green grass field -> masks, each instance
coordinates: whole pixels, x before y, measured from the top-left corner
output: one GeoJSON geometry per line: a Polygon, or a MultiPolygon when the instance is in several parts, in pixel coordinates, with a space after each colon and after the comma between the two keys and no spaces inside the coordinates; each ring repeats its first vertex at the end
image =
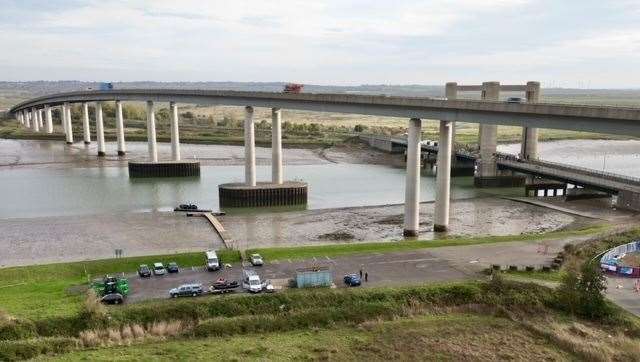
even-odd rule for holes
{"type": "MultiPolygon", "coordinates": [[[[91,279],[102,277],[107,274],[128,273],[135,272],[140,264],[151,265],[155,262],[162,262],[166,264],[173,261],[184,267],[203,265],[204,261],[203,253],[181,253],[177,254],[96,260],[81,262],[64,263],[4,268],[0,269],[0,308],[16,316],[31,317],[66,316],[71,315],[77,312],[84,297],[83,293],[70,290],[73,286],[87,283],[91,279]]],[[[236,251],[220,251],[219,256],[225,262],[233,263],[240,261],[240,254],[236,251]]]]}

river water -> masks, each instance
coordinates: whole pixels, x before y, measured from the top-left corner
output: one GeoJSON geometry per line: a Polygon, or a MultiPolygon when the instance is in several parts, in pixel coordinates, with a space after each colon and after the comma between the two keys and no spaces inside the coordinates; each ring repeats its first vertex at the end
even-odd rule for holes
{"type": "MultiPolygon", "coordinates": [[[[81,146],[65,147],[58,141],[28,141],[0,140],[0,150],[4,150],[4,155],[0,159],[4,164],[0,171],[0,218],[24,218],[50,216],[79,215],[134,211],[169,211],[181,203],[193,202],[202,208],[218,210],[218,184],[243,181],[244,167],[239,165],[202,166],[200,178],[129,179],[125,162],[114,161],[107,167],[96,167],[94,150],[83,150],[81,146]],[[92,163],[86,163],[90,158],[92,163]]],[[[285,149],[285,159],[294,160],[284,167],[286,179],[303,180],[309,183],[309,198],[308,209],[317,209],[394,204],[404,202],[405,169],[378,165],[337,163],[330,163],[307,150],[285,149]]],[[[190,153],[220,156],[224,160],[236,160],[242,153],[242,146],[188,145],[190,153]]],[[[480,193],[472,187],[472,178],[455,178],[452,188],[452,198],[470,198],[480,193]]],[[[434,201],[435,179],[430,173],[424,173],[421,185],[421,200],[434,201]]],[[[268,180],[270,176],[270,165],[257,166],[258,180],[268,180]]],[[[146,149],[146,145],[142,143],[131,143],[132,154],[146,149]]],[[[269,153],[267,149],[258,149],[258,155],[269,153]]]]}
{"type": "MultiPolygon", "coordinates": [[[[168,211],[180,203],[193,202],[204,208],[218,210],[218,184],[243,181],[244,167],[238,164],[228,165],[202,166],[200,178],[130,179],[124,162],[111,163],[109,167],[99,167],[94,163],[86,163],[89,159],[96,160],[92,149],[64,147],[60,141],[28,141],[0,140],[1,160],[0,178],[0,219],[50,216],[78,215],[136,211],[168,211]],[[33,167],[12,167],[7,165],[33,163],[33,167]],[[56,162],[73,165],[70,167],[52,167],[56,162]]],[[[307,150],[285,149],[285,159],[293,160],[292,164],[285,165],[286,179],[303,180],[309,183],[309,198],[308,209],[319,209],[394,204],[404,202],[405,169],[379,165],[332,163],[321,160],[307,150]]],[[[540,154],[543,159],[640,177],[640,141],[602,141],[580,140],[544,143],[540,144],[540,154]]],[[[474,190],[471,177],[452,178],[452,198],[457,199],[476,197],[488,192],[521,196],[521,190],[474,190]]],[[[186,145],[189,154],[216,156],[236,161],[242,154],[242,146],[200,145],[186,145]]],[[[421,201],[435,200],[435,178],[427,171],[421,181],[421,201]]],[[[270,165],[257,166],[258,180],[268,180],[270,176],[270,165]]],[[[499,151],[517,153],[520,145],[500,145],[499,151]]],[[[143,155],[146,148],[145,143],[131,143],[130,147],[143,155]]],[[[161,145],[161,158],[168,152],[168,145],[161,145]]],[[[268,155],[269,149],[258,148],[258,155],[268,155]]]]}

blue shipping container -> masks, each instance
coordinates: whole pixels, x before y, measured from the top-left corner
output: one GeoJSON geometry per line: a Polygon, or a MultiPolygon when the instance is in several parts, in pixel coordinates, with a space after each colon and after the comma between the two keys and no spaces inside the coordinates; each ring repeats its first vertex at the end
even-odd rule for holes
{"type": "Polygon", "coordinates": [[[305,268],[297,269],[296,282],[298,288],[317,287],[327,287],[331,286],[333,282],[333,278],[331,270],[327,267],[313,267],[309,268],[305,268]]]}

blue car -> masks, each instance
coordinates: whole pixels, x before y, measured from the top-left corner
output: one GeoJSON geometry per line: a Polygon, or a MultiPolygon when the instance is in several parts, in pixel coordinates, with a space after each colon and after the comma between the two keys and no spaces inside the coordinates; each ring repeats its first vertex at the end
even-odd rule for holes
{"type": "Polygon", "coordinates": [[[346,285],[351,287],[360,286],[361,284],[361,278],[356,274],[348,274],[350,275],[345,275],[343,280],[346,285]]]}

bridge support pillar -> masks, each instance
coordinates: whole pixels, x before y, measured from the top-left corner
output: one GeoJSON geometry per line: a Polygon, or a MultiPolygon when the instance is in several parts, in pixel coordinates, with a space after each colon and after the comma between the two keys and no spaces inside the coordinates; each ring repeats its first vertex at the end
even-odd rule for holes
{"type": "Polygon", "coordinates": [[[434,214],[434,232],[440,232],[447,231],[449,222],[450,190],[450,184],[452,153],[453,122],[445,121],[440,121],[438,150],[437,173],[436,177],[437,189],[434,214]]]}
{"type": "Polygon", "coordinates": [[[25,113],[24,111],[20,111],[18,114],[21,125],[25,126],[25,113]]]}
{"type": "Polygon", "coordinates": [[[49,134],[53,133],[53,127],[52,114],[51,107],[48,105],[46,105],[45,108],[46,128],[46,132],[49,134]]]}
{"type": "Polygon", "coordinates": [[[38,111],[39,129],[44,130],[44,109],[42,108],[38,110],[38,111]]]}
{"type": "MultiPolygon", "coordinates": [[[[526,159],[538,159],[538,128],[524,127],[523,128],[520,157],[526,159]]],[[[526,97],[527,103],[536,103],[539,101],[540,91],[540,82],[527,82],[526,89],[526,97]]]]}
{"type": "Polygon", "coordinates": [[[59,109],[60,115],[60,121],[63,128],[63,131],[66,137],[67,130],[66,117],[66,107],[64,104],[60,106],[60,111],[59,109]]]}
{"type": "Polygon", "coordinates": [[[170,114],[171,136],[171,143],[172,161],[179,161],[181,158],[180,150],[179,131],[179,127],[178,108],[175,102],[170,102],[170,114]]]}
{"type": "Polygon", "coordinates": [[[104,157],[106,154],[104,134],[103,112],[102,111],[102,102],[96,102],[95,106],[96,128],[96,135],[98,147],[98,154],[97,152],[98,157],[104,157]]]}
{"type": "Polygon", "coordinates": [[[155,122],[154,103],[153,101],[147,101],[147,126],[148,146],[149,158],[151,162],[156,163],[158,162],[156,132],[155,122]]]}
{"type": "Polygon", "coordinates": [[[254,109],[250,105],[245,108],[244,133],[245,168],[245,184],[248,186],[256,186],[256,176],[255,172],[256,168],[255,161],[255,143],[254,122],[253,117],[254,109]]]}
{"type": "Polygon", "coordinates": [[[118,100],[115,103],[116,121],[117,143],[117,150],[118,156],[124,156],[126,152],[126,148],[124,134],[124,122],[123,117],[122,102],[118,100]]]}
{"type": "Polygon", "coordinates": [[[272,183],[277,184],[283,184],[282,148],[282,140],[281,117],[281,110],[277,108],[272,108],[272,183]]]}
{"type": "Polygon", "coordinates": [[[32,130],[36,132],[39,132],[39,109],[38,111],[35,107],[33,108],[32,109],[33,118],[32,123],[32,130]]]}
{"type": "Polygon", "coordinates": [[[88,103],[84,102],[82,105],[83,128],[84,144],[90,144],[91,142],[90,129],[89,116],[88,103]]]}
{"type": "Polygon", "coordinates": [[[409,121],[407,144],[407,152],[405,198],[404,231],[403,236],[414,237],[418,235],[419,227],[419,212],[420,190],[420,158],[421,148],[420,144],[421,138],[421,119],[413,118],[409,121]]]}
{"type": "MultiPolygon", "coordinates": [[[[478,171],[480,177],[496,177],[496,166],[494,156],[497,149],[497,125],[485,124],[480,124],[479,129],[479,145],[480,155],[478,171]]],[[[499,101],[500,87],[499,82],[484,82],[482,85],[483,88],[481,98],[487,101],[499,101]]]]}
{"type": "Polygon", "coordinates": [[[63,118],[63,124],[65,125],[66,143],[69,144],[73,144],[73,134],[71,118],[71,113],[70,104],[68,103],[64,103],[63,106],[62,110],[63,118]]]}

